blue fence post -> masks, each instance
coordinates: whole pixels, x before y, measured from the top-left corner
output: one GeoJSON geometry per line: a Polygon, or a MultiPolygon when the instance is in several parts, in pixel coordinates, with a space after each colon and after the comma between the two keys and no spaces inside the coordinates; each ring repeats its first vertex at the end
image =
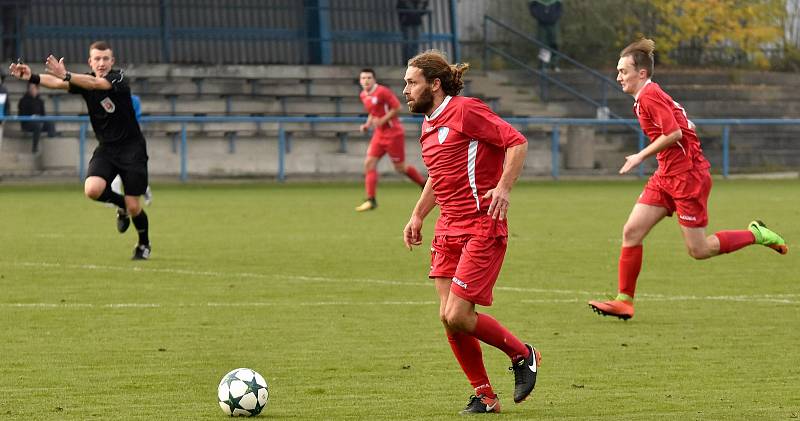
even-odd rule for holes
{"type": "Polygon", "coordinates": [[[332,64],[332,36],[330,14],[330,0],[305,0],[304,4],[306,21],[306,31],[308,38],[308,47],[310,59],[312,64],[332,64]]]}
{"type": "MultiPolygon", "coordinates": [[[[457,0],[450,0],[450,19],[451,31],[452,43],[454,62],[459,63],[461,62],[461,55],[459,39],[457,8],[457,0]]],[[[431,28],[429,28],[430,33],[431,28]]]]}
{"type": "Polygon", "coordinates": [[[167,63],[171,62],[171,34],[172,30],[171,25],[171,0],[162,0],[160,1],[161,35],[162,60],[167,63]]]}
{"type": "Polygon", "coordinates": [[[85,178],[86,172],[85,155],[86,145],[86,141],[87,123],[84,122],[80,124],[79,134],[79,181],[82,182],[85,178]]]}
{"type": "Polygon", "coordinates": [[[551,165],[552,167],[551,172],[553,179],[559,179],[559,174],[560,161],[559,154],[560,132],[560,127],[558,124],[554,124],[551,139],[551,165]]]}
{"type": "MultiPolygon", "coordinates": [[[[643,131],[639,129],[638,134],[638,151],[642,151],[645,147],[645,136],[643,131]]],[[[645,168],[645,163],[644,161],[639,165],[637,174],[639,178],[643,178],[644,176],[645,168]]]]}
{"type": "Polygon", "coordinates": [[[730,126],[726,124],[723,128],[722,140],[723,142],[722,149],[723,147],[723,177],[727,179],[729,174],[729,153],[730,131],[730,126]]]}
{"type": "Polygon", "coordinates": [[[285,131],[282,124],[279,123],[278,136],[278,172],[277,176],[279,182],[285,182],[285,154],[286,136],[285,131]]]}
{"type": "Polygon", "coordinates": [[[185,121],[181,125],[181,152],[180,161],[181,159],[180,168],[180,178],[182,182],[186,182],[188,178],[187,169],[187,125],[185,121]]]}

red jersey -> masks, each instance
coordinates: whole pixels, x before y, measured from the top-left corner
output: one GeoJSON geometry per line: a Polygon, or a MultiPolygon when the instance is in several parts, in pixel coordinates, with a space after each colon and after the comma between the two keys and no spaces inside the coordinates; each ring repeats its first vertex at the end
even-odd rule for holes
{"type": "Polygon", "coordinates": [[[671,176],[689,171],[693,169],[706,169],[711,166],[704,156],[696,133],[694,124],[688,119],[685,111],[681,105],[675,101],[654,82],[648,81],[638,94],[634,106],[634,112],[644,133],[649,137],[651,143],[662,135],[667,135],[680,129],[683,137],[665,149],[657,153],[658,168],[655,174],[662,176],[671,176]]]}
{"type": "MultiPolygon", "coordinates": [[[[370,92],[360,91],[360,98],[367,113],[375,118],[379,118],[388,113],[391,109],[395,109],[400,107],[399,101],[389,88],[379,84],[375,84],[370,92]]],[[[398,117],[396,116],[385,124],[376,128],[376,133],[385,134],[392,134],[403,133],[403,129],[398,117]]]]}
{"type": "Polygon", "coordinates": [[[469,234],[490,237],[507,236],[507,220],[497,221],[486,214],[491,201],[483,198],[487,191],[496,187],[502,175],[506,148],[527,143],[522,134],[498,116],[485,104],[478,99],[460,96],[447,96],[439,107],[423,122],[420,140],[423,160],[429,171],[437,204],[440,208],[440,216],[435,228],[435,235],[458,235],[469,234]]]}

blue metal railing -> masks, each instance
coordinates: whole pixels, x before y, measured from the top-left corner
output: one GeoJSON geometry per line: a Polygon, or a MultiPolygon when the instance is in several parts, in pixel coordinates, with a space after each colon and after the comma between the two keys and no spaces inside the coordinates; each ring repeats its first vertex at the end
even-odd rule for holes
{"type": "MultiPolygon", "coordinates": [[[[180,123],[180,181],[188,181],[187,169],[189,140],[187,128],[187,124],[218,123],[278,123],[278,163],[277,180],[282,182],[286,179],[285,166],[285,156],[287,152],[290,134],[283,125],[290,123],[328,124],[335,123],[363,123],[363,117],[311,117],[288,116],[143,116],[140,123],[180,123]]],[[[611,126],[625,126],[638,125],[637,120],[629,119],[601,120],[586,118],[513,117],[512,117],[504,119],[513,125],[543,125],[551,127],[551,175],[553,179],[559,179],[560,157],[560,127],[569,125],[606,127],[611,126]]],[[[730,170],[730,126],[800,126],[800,119],[698,119],[693,121],[697,127],[717,126],[722,128],[722,176],[728,178],[730,170]]],[[[86,173],[85,155],[89,120],[87,116],[46,116],[42,117],[20,116],[0,116],[0,121],[12,122],[33,121],[46,121],[76,123],[80,123],[78,169],[79,179],[83,180],[86,173]]],[[[646,137],[639,129],[638,134],[638,149],[643,149],[646,145],[646,137]]],[[[420,123],[421,117],[403,117],[400,121],[420,123]]],[[[346,138],[339,137],[340,150],[346,150],[346,138]]],[[[639,177],[644,177],[644,164],[639,166],[638,173],[639,177]]]]}
{"type": "MultiPolygon", "coordinates": [[[[573,96],[597,108],[608,108],[608,91],[623,93],[618,83],[605,75],[579,62],[557,50],[553,50],[547,45],[533,37],[503,22],[485,14],[483,24],[483,57],[484,67],[488,62],[490,53],[496,54],[512,62],[526,71],[539,77],[540,83],[540,97],[545,103],[548,99],[549,84],[551,84],[563,90],[573,96]],[[600,83],[601,97],[599,101],[594,99],[553,77],[548,72],[546,66],[536,69],[508,52],[491,45],[489,39],[490,23],[512,34],[526,42],[539,48],[549,50],[551,55],[569,63],[576,69],[581,70],[585,76],[600,83]]],[[[618,119],[623,118],[609,110],[609,116],[618,119]]]]}

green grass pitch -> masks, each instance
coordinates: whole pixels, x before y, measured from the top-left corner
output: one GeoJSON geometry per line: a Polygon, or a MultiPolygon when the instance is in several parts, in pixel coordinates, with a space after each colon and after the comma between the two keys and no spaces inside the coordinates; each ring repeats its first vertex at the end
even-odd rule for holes
{"type": "MultiPolygon", "coordinates": [[[[0,418],[55,420],[119,419],[134,420],[222,420],[216,400],[216,383],[231,369],[248,366],[262,373],[270,384],[270,400],[262,419],[333,420],[456,419],[471,391],[448,346],[438,318],[436,293],[426,275],[435,212],[426,220],[424,246],[409,252],[402,245],[401,232],[420,191],[408,183],[380,184],[378,210],[360,215],[353,211],[364,195],[358,184],[156,185],[150,216],[153,256],[149,262],[130,262],[136,233],[116,234],[113,210],[83,199],[81,186],[0,186],[0,327],[0,418]]],[[[750,219],[759,218],[786,237],[791,251],[785,257],[759,245],[706,261],[694,261],[686,254],[675,218],[665,219],[646,239],[635,316],[629,323],[594,315],[585,302],[615,292],[621,229],[644,181],[520,183],[512,192],[509,251],[495,291],[495,306],[484,310],[542,351],[543,361],[535,394],[522,405],[512,404],[513,379],[504,353],[483,346],[488,373],[501,398],[503,413],[492,419],[589,420],[755,420],[800,418],[800,181],[716,181],[710,200],[710,231],[745,228],[750,219]]]]}

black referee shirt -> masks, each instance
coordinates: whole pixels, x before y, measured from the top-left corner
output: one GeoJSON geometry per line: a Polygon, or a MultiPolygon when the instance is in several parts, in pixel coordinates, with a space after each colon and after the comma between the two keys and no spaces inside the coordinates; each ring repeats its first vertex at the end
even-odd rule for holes
{"type": "MultiPolygon", "coordinates": [[[[128,79],[121,70],[112,70],[105,77],[111,84],[112,88],[108,90],[88,90],[73,84],[69,84],[69,93],[82,95],[87,105],[91,123],[97,138],[101,144],[105,144],[129,141],[144,140],[135,116],[128,79]]],[[[90,72],[89,75],[96,76],[94,72],[90,72]]]]}

